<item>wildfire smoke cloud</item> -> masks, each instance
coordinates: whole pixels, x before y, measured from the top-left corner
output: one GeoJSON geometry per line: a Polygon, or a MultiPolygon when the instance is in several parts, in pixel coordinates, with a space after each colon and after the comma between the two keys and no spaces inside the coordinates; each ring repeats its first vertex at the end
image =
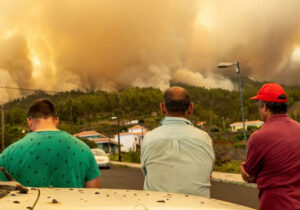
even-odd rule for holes
{"type": "Polygon", "coordinates": [[[11,1],[0,0],[0,68],[4,75],[0,81],[1,85],[8,82],[27,88],[35,88],[61,90],[82,89],[93,89],[112,90],[134,86],[151,86],[163,89],[169,86],[171,80],[212,88],[217,87],[228,89],[233,89],[231,82],[226,78],[235,71],[229,72],[217,70],[216,66],[219,61],[240,61],[243,74],[261,80],[271,80],[296,85],[300,78],[300,56],[297,57],[297,51],[300,46],[300,5],[296,0],[292,0],[287,3],[282,0],[269,1],[247,0],[243,1],[233,0],[220,0],[216,1],[200,0],[167,0],[163,1],[155,0],[101,0],[97,1],[69,0],[60,1],[56,0],[43,2],[36,0],[11,1]]]}

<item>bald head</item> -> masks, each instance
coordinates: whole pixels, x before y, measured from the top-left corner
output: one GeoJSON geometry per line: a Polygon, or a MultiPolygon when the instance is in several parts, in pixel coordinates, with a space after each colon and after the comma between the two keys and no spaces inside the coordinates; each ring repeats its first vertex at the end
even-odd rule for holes
{"type": "Polygon", "coordinates": [[[176,86],[172,87],[171,87],[166,90],[163,97],[165,107],[169,115],[170,114],[183,114],[187,112],[189,108],[191,102],[190,101],[190,96],[188,92],[183,88],[176,86]]]}

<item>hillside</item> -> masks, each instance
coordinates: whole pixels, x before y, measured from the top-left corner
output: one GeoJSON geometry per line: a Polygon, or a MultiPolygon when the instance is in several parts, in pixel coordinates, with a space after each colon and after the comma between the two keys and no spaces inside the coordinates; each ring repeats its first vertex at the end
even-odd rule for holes
{"type": "MultiPolygon", "coordinates": [[[[75,133],[83,130],[92,129],[98,130],[105,134],[110,136],[116,133],[117,129],[115,123],[111,118],[116,115],[118,110],[117,103],[117,92],[91,91],[75,91],[63,92],[52,95],[39,91],[31,95],[5,104],[5,111],[6,139],[7,145],[16,140],[26,133],[26,109],[32,101],[38,98],[47,98],[54,102],[59,117],[61,121],[60,128],[71,133],[75,133]]],[[[212,127],[222,129],[224,118],[225,127],[228,128],[231,122],[241,121],[239,92],[220,89],[208,89],[200,87],[189,86],[180,84],[190,92],[192,100],[195,104],[194,115],[190,118],[194,124],[198,121],[206,121],[208,129],[212,127]]],[[[161,90],[153,88],[131,88],[125,90],[119,91],[120,97],[120,109],[119,113],[121,122],[128,120],[143,120],[147,128],[151,129],[159,125],[159,122],[163,116],[160,113],[159,103],[162,101],[162,94],[161,90]]],[[[243,78],[243,89],[246,119],[251,120],[255,120],[259,119],[256,104],[247,99],[256,94],[263,83],[251,80],[247,78],[243,78]]],[[[285,87],[287,92],[293,118],[300,121],[300,112],[299,108],[300,100],[300,87],[285,87]]],[[[127,126],[122,126],[121,130],[126,130],[127,126]]]]}

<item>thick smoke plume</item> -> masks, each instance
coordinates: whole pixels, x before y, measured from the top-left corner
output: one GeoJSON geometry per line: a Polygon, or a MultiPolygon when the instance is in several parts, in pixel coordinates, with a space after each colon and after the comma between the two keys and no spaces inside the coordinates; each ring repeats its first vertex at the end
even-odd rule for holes
{"type": "Polygon", "coordinates": [[[297,0],[286,1],[282,0],[267,1],[249,0],[240,1],[236,0],[163,0],[101,0],[97,1],[67,0],[62,1],[54,0],[49,1],[27,0],[0,0],[0,73],[7,76],[0,77],[0,86],[5,86],[9,82],[20,87],[61,90],[82,89],[93,89],[112,90],[134,86],[146,87],[151,86],[163,89],[167,88],[171,80],[211,88],[218,88],[233,89],[233,85],[226,77],[235,75],[234,71],[220,70],[215,67],[219,61],[240,61],[243,74],[259,80],[265,80],[281,82],[288,84],[297,84],[300,78],[299,64],[300,34],[300,5],[297,0]]]}

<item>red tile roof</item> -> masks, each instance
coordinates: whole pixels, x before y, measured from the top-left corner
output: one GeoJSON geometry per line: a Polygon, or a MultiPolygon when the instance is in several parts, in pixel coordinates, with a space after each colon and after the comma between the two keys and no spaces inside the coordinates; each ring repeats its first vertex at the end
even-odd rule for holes
{"type": "Polygon", "coordinates": [[[84,136],[94,136],[98,135],[101,136],[105,136],[106,138],[106,136],[98,132],[94,131],[85,131],[72,135],[77,137],[84,136]]]}
{"type": "Polygon", "coordinates": [[[142,132],[133,132],[133,134],[140,136],[144,135],[143,136],[148,132],[146,131],[144,131],[142,132]]]}
{"type": "MultiPolygon", "coordinates": [[[[134,126],[127,129],[139,129],[143,126],[137,125],[134,126]]],[[[144,126],[143,129],[145,129],[144,126]]]]}
{"type": "Polygon", "coordinates": [[[110,142],[116,145],[118,145],[118,142],[113,140],[114,139],[108,138],[102,138],[100,139],[94,139],[90,140],[96,142],[94,143],[99,143],[104,142],[102,143],[110,142]]]}
{"type": "Polygon", "coordinates": [[[197,125],[202,125],[206,124],[206,121],[199,121],[198,120],[197,125]]]}

